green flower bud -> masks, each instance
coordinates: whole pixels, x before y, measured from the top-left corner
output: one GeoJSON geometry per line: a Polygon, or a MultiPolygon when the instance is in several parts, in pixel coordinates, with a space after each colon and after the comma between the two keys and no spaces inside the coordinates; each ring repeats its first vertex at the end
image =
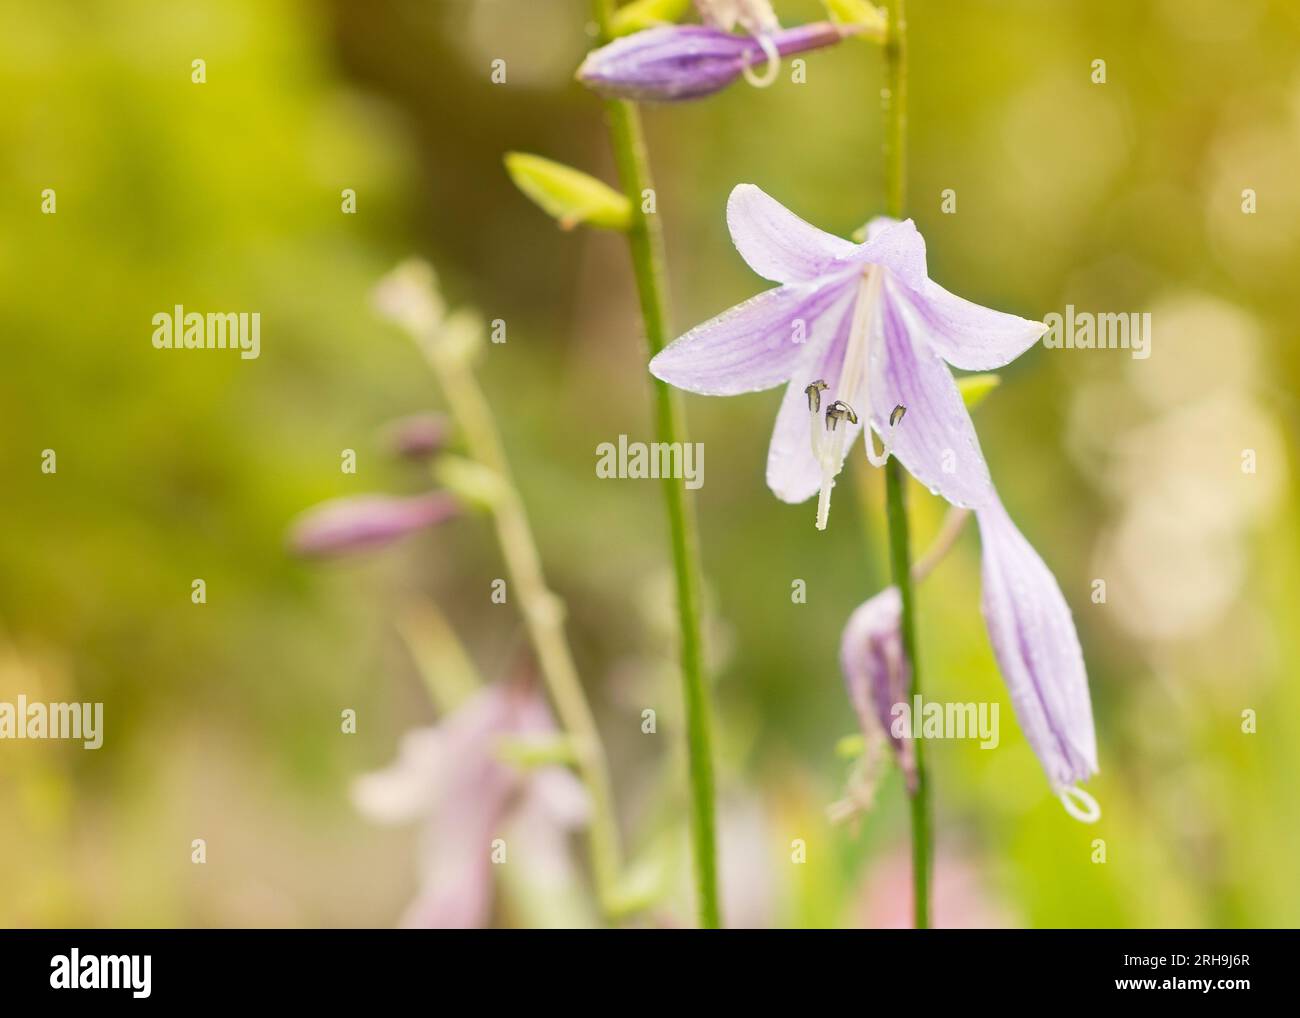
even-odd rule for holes
{"type": "Polygon", "coordinates": [[[567,230],[584,223],[596,227],[626,231],[631,224],[631,207],[627,197],[592,176],[562,164],[534,155],[522,153],[508,153],[504,159],[507,172],[521,192],[559,222],[561,228],[567,230]]]}
{"type": "Polygon", "coordinates": [[[979,373],[960,377],[956,379],[959,391],[967,408],[972,409],[982,402],[1001,382],[1000,376],[995,373],[979,373]]]}

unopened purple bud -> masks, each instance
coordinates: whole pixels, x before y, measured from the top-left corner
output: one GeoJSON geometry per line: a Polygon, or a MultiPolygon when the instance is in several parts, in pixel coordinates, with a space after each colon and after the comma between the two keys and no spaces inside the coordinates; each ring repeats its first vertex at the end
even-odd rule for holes
{"type": "Polygon", "coordinates": [[[643,101],[679,101],[707,95],[727,86],[749,67],[757,68],[767,63],[771,52],[784,56],[831,45],[858,31],[856,26],[819,22],[788,29],[781,29],[760,37],[735,34],[710,26],[694,25],[657,27],[626,36],[590,53],[577,72],[578,80],[604,95],[643,101]]]}
{"type": "Polygon", "coordinates": [[[459,514],[459,506],[453,497],[440,491],[414,496],[365,495],[335,499],[316,506],[302,514],[290,528],[289,545],[297,554],[313,557],[338,555],[380,547],[418,530],[437,524],[459,514]]]}
{"type": "Polygon", "coordinates": [[[894,705],[908,702],[910,669],[903,647],[901,631],[901,599],[897,587],[890,586],[872,597],[852,614],[843,632],[841,646],[841,665],[849,695],[864,732],[881,730],[888,738],[906,778],[909,790],[915,788],[916,776],[914,751],[909,738],[900,738],[893,733],[894,705]]]}
{"type": "Polygon", "coordinates": [[[450,429],[446,418],[439,414],[418,414],[394,420],[386,430],[386,443],[393,453],[401,457],[414,460],[423,460],[433,457],[445,447],[450,429]]]}

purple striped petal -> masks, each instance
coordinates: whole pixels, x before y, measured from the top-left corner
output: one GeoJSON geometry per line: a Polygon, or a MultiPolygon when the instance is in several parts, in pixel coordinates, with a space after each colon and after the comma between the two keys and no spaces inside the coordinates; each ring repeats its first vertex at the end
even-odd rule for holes
{"type": "Polygon", "coordinates": [[[927,263],[925,242],[912,220],[899,221],[884,217],[875,217],[868,226],[868,240],[858,247],[853,259],[858,264],[883,265],[911,288],[920,288],[927,279],[927,263]]]}
{"type": "Polygon", "coordinates": [[[848,692],[863,731],[881,730],[888,739],[906,776],[909,788],[914,788],[916,777],[914,749],[910,740],[893,736],[893,707],[899,703],[907,703],[911,669],[904,653],[901,632],[901,598],[897,587],[891,586],[878,593],[853,612],[844,630],[841,643],[841,665],[848,692]]]}
{"type": "MultiPolygon", "coordinates": [[[[841,397],[841,375],[852,319],[856,282],[843,289],[831,313],[823,316],[821,322],[831,326],[826,336],[819,335],[809,342],[806,356],[802,358],[792,375],[777,416],[769,449],[766,476],[768,486],[779,499],[788,503],[801,503],[817,493],[821,483],[821,468],[811,452],[810,417],[805,387],[817,379],[826,380],[828,387],[822,394],[822,408],[841,397]]],[[[862,426],[860,417],[858,425],[845,421],[839,426],[845,430],[841,463],[851,449],[862,426]]]]}
{"type": "Polygon", "coordinates": [[[927,278],[918,290],[900,291],[900,296],[906,303],[905,311],[914,335],[921,337],[937,353],[953,366],[963,370],[982,371],[1001,367],[1022,354],[1040,338],[1047,329],[1045,324],[992,310],[957,296],[927,278]]]}
{"type": "Polygon", "coordinates": [[[828,327],[825,320],[848,291],[841,280],[777,287],[735,306],[678,338],[651,360],[649,370],[660,379],[685,390],[706,395],[731,395],[768,389],[790,379],[798,362],[828,327]]]}
{"type": "MultiPolygon", "coordinates": [[[[747,64],[758,70],[768,62],[761,43],[754,36],[733,34],[711,26],[694,25],[651,28],[619,39],[590,53],[577,71],[578,80],[604,95],[643,101],[676,101],[695,98],[718,91],[739,77],[747,64]]],[[[771,33],[768,37],[781,56],[829,46],[858,31],[856,27],[820,22],[771,33]]]]}
{"type": "Polygon", "coordinates": [[[1053,575],[1012,521],[997,497],[976,512],[982,540],[983,584],[982,604],[990,639],[1020,725],[1055,790],[1060,791],[1097,772],[1096,742],[1084,660],[1070,610],[1053,575]]]}
{"type": "Polygon", "coordinates": [[[732,191],[727,204],[727,220],[733,243],[748,265],[760,276],[779,283],[806,282],[842,268],[859,250],[859,246],[812,226],[753,184],[739,184],[732,191]]]}
{"type": "Polygon", "coordinates": [[[917,480],[955,505],[977,509],[996,497],[971,419],[947,365],[937,354],[911,339],[897,279],[885,278],[875,332],[872,337],[868,375],[872,421],[890,449],[917,480]],[[907,411],[895,427],[888,423],[892,410],[901,404],[907,411]]]}

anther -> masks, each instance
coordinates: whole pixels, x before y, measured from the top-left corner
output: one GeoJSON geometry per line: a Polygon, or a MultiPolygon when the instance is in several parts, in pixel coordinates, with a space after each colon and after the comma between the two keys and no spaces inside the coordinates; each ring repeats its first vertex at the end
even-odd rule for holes
{"type": "Polygon", "coordinates": [[[823,379],[817,379],[804,388],[808,399],[809,411],[814,414],[820,411],[821,397],[821,392],[828,388],[828,384],[823,379]]]}
{"type": "Polygon", "coordinates": [[[895,427],[902,421],[907,409],[904,405],[900,404],[895,406],[889,417],[889,422],[891,427],[895,427]]]}
{"type": "Polygon", "coordinates": [[[858,416],[849,404],[841,400],[836,400],[826,409],[826,426],[828,430],[834,431],[840,421],[847,420],[854,424],[858,424],[858,416]]]}

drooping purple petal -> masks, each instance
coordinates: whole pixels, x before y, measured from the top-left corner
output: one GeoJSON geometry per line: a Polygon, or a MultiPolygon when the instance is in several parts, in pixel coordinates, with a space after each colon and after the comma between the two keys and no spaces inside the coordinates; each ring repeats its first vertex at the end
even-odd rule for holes
{"type": "Polygon", "coordinates": [[[848,290],[839,279],[826,282],[784,286],[765,291],[706,322],[675,340],[651,361],[648,369],[658,378],[680,388],[703,395],[732,395],[771,388],[790,378],[801,357],[826,331],[825,319],[841,302],[848,290]]]}
{"type": "MultiPolygon", "coordinates": [[[[576,73],[582,83],[605,95],[642,101],[679,101],[714,93],[738,78],[747,65],[759,69],[768,62],[763,46],[755,36],[733,34],[715,27],[698,25],[673,25],[648,29],[622,38],[591,52],[576,73]]],[[[772,32],[768,38],[782,56],[831,45],[859,30],[854,27],[820,22],[772,32]]]]}
{"type": "Polygon", "coordinates": [[[780,283],[806,282],[835,271],[840,271],[859,249],[858,245],[812,226],[753,184],[739,184],[731,191],[727,206],[727,221],[733,243],[748,265],[762,277],[780,283]]]}
{"type": "Polygon", "coordinates": [[[864,731],[880,730],[888,738],[911,789],[916,782],[915,751],[910,738],[897,738],[893,732],[893,709],[896,704],[908,702],[910,667],[903,650],[901,630],[901,598],[897,587],[891,586],[878,593],[856,609],[846,625],[842,636],[840,656],[842,669],[850,699],[864,731]]]}
{"type": "Polygon", "coordinates": [[[438,492],[431,492],[422,495],[405,497],[374,495],[347,497],[328,501],[306,511],[291,525],[289,543],[294,552],[308,556],[324,556],[344,554],[379,547],[420,529],[442,522],[458,514],[459,507],[454,497],[438,492]]]}
{"type": "MultiPolygon", "coordinates": [[[[811,451],[810,416],[805,388],[819,378],[828,384],[822,395],[822,408],[843,397],[841,377],[852,319],[856,282],[850,282],[828,314],[822,316],[819,324],[830,326],[825,336],[819,334],[809,342],[807,352],[793,371],[778,413],[770,445],[766,471],[767,485],[780,500],[790,503],[801,503],[816,494],[821,484],[822,470],[811,451]]],[[[853,446],[862,426],[860,416],[858,424],[846,420],[838,426],[844,431],[841,464],[853,446]]]]}
{"type": "Polygon", "coordinates": [[[1084,661],[1072,615],[1057,582],[1040,557],[1015,526],[997,497],[976,512],[982,540],[983,585],[982,604],[990,639],[1020,725],[1053,786],[1058,791],[1097,772],[1096,743],[1084,661]]]}
{"type": "Polygon", "coordinates": [[[962,370],[983,371],[1001,367],[1022,354],[1046,332],[1045,324],[990,309],[956,296],[927,278],[917,292],[900,291],[909,329],[949,363],[962,370]]]}
{"type": "Polygon", "coordinates": [[[947,365],[937,354],[914,340],[908,330],[896,279],[884,280],[867,369],[872,422],[890,449],[917,480],[956,505],[977,508],[996,497],[971,419],[947,365]],[[888,423],[892,410],[901,405],[907,410],[896,426],[888,423]]]}

